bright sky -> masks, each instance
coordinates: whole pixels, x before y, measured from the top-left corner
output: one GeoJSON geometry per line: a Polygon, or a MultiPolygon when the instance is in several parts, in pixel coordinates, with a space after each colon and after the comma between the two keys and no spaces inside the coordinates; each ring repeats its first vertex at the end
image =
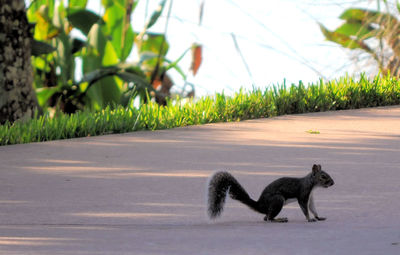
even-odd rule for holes
{"type": "MultiPolygon", "coordinates": [[[[347,72],[352,73],[354,69],[349,58],[349,52],[331,43],[325,41],[317,23],[320,22],[330,29],[337,27],[341,22],[338,18],[345,8],[355,5],[356,0],[283,0],[276,1],[256,0],[205,0],[202,24],[198,25],[200,5],[203,0],[173,0],[172,12],[167,33],[167,37],[170,47],[167,57],[171,60],[175,60],[193,43],[203,44],[203,61],[197,76],[189,78],[189,82],[195,84],[196,96],[200,96],[223,91],[228,94],[235,92],[241,88],[250,89],[254,86],[259,87],[265,87],[275,84],[282,84],[285,79],[287,84],[296,83],[301,80],[306,84],[317,81],[321,76],[330,79],[343,75],[347,72]],[[251,75],[247,72],[246,67],[235,47],[231,33],[235,35],[242,54],[249,68],[251,75]]],[[[135,31],[141,31],[145,23],[146,0],[140,0],[132,18],[132,24],[135,31]]],[[[151,31],[156,32],[163,32],[165,24],[169,0],[162,16],[151,31]]],[[[99,0],[89,0],[88,7],[97,13],[103,14],[99,0]]],[[[192,57],[188,53],[179,66],[185,71],[189,69],[192,57]]],[[[160,0],[148,0],[148,18],[156,8],[160,0]]],[[[179,79],[180,75],[172,74],[177,92],[182,87],[183,81],[179,79]]],[[[376,8],[376,0],[364,0],[364,6],[369,3],[372,8],[376,8]]]]}

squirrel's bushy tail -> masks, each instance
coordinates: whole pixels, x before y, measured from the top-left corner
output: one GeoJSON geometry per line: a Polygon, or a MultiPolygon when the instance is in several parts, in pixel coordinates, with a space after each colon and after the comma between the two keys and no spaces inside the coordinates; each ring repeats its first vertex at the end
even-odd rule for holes
{"type": "Polygon", "coordinates": [[[221,171],[222,172],[216,172],[211,178],[208,185],[208,214],[210,218],[215,218],[219,216],[222,212],[228,190],[231,198],[239,201],[248,206],[255,211],[259,211],[258,209],[257,202],[250,198],[248,194],[244,189],[239,183],[230,173],[221,171]]]}

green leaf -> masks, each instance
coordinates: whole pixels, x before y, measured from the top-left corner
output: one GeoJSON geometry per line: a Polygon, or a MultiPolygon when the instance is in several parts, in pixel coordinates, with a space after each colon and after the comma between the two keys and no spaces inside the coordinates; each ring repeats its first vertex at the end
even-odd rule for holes
{"type": "Polygon", "coordinates": [[[147,66],[151,69],[154,69],[156,65],[158,56],[159,56],[160,55],[162,59],[164,59],[167,53],[169,48],[169,44],[167,42],[164,34],[151,33],[147,33],[143,38],[142,40],[137,42],[138,46],[139,54],[140,57],[143,54],[147,54],[154,53],[157,57],[157,58],[144,61],[143,64],[147,66]]]}
{"type": "Polygon", "coordinates": [[[55,24],[53,25],[61,30],[64,30],[64,26],[66,17],[67,15],[67,11],[63,3],[62,2],[58,2],[58,4],[54,11],[54,15],[52,19],[52,24],[55,24]]]}
{"type": "Polygon", "coordinates": [[[91,11],[84,9],[76,9],[70,8],[68,11],[68,15],[67,17],[72,26],[80,30],[83,34],[88,35],[90,31],[94,24],[98,23],[103,24],[104,22],[100,16],[91,11]]]}
{"type": "Polygon", "coordinates": [[[96,51],[93,53],[98,56],[103,56],[105,52],[105,48],[107,41],[107,39],[103,33],[101,27],[98,23],[95,23],[91,28],[88,34],[88,43],[91,48],[96,51]]]}
{"type": "Polygon", "coordinates": [[[170,69],[175,69],[181,76],[185,81],[187,77],[186,75],[183,71],[177,64],[178,63],[174,64],[175,63],[168,60],[166,58],[165,61],[166,62],[170,64],[166,67],[166,71],[170,69]]]}
{"type": "Polygon", "coordinates": [[[38,20],[38,13],[40,9],[45,8],[46,8],[46,15],[50,20],[53,16],[55,5],[55,0],[34,0],[36,1],[31,1],[31,3],[28,8],[27,13],[28,18],[30,23],[36,23],[38,20]]]}
{"type": "Polygon", "coordinates": [[[146,77],[144,73],[140,67],[140,66],[135,63],[120,63],[114,66],[120,70],[121,71],[125,71],[131,73],[133,73],[139,75],[143,77],[146,77]]]}
{"type": "Polygon", "coordinates": [[[36,40],[32,40],[31,44],[31,48],[32,52],[31,54],[34,56],[40,56],[38,55],[48,54],[56,50],[54,47],[44,42],[36,40]]]}
{"type": "MultiPolygon", "coordinates": [[[[113,65],[118,63],[118,58],[110,41],[108,41],[100,25],[96,22],[91,29],[88,35],[88,52],[83,57],[83,72],[85,75],[98,69],[102,70],[107,65],[113,65]]],[[[96,109],[100,109],[110,104],[118,103],[121,97],[122,81],[116,77],[109,74],[105,75],[103,74],[104,78],[99,79],[95,81],[91,81],[92,84],[87,91],[87,96],[91,99],[92,108],[96,109]]]]}
{"type": "Polygon", "coordinates": [[[83,78],[79,83],[81,84],[85,83],[89,83],[87,91],[88,96],[97,103],[92,106],[95,108],[101,108],[111,103],[118,103],[122,98],[122,92],[116,79],[117,76],[123,81],[130,83],[131,82],[135,84],[137,89],[144,90],[146,89],[150,91],[154,90],[146,80],[143,73],[136,67],[128,65],[123,65],[119,64],[114,66],[106,67],[99,68],[86,74],[83,78]]]}
{"type": "Polygon", "coordinates": [[[184,80],[186,80],[186,75],[178,65],[178,64],[183,58],[191,49],[191,47],[184,51],[184,52],[177,60],[173,61],[173,62],[167,59],[165,59],[165,62],[169,63],[165,69],[165,71],[169,71],[168,70],[173,68],[174,69],[181,75],[184,80]]]}
{"type": "Polygon", "coordinates": [[[82,79],[79,83],[84,83],[86,82],[90,84],[94,83],[103,78],[107,76],[114,75],[117,73],[118,69],[115,67],[106,67],[108,68],[103,68],[97,69],[88,73],[84,75],[82,79]]]}
{"type": "Polygon", "coordinates": [[[187,48],[189,49],[186,49],[182,55],[176,60],[172,62],[167,60],[165,61],[169,62],[169,64],[166,68],[166,71],[170,69],[171,68],[173,68],[178,65],[178,64],[189,51],[190,49],[191,51],[191,48],[187,48]]]}
{"type": "Polygon", "coordinates": [[[54,17],[53,18],[51,17],[55,14],[53,13],[49,14],[49,9],[46,5],[42,5],[35,13],[35,19],[32,21],[36,22],[35,29],[34,38],[38,40],[48,40],[53,38],[57,36],[60,32],[59,28],[58,28],[54,25],[52,21],[54,17]]]}
{"type": "Polygon", "coordinates": [[[88,1],[86,0],[69,0],[68,3],[68,7],[75,7],[82,8],[82,9],[86,7],[88,1]]]}
{"type": "Polygon", "coordinates": [[[335,32],[332,32],[327,29],[321,24],[319,24],[321,30],[327,40],[337,43],[346,48],[353,49],[359,49],[370,50],[367,45],[366,45],[359,41],[353,39],[346,35],[335,32]]]}
{"type": "Polygon", "coordinates": [[[129,24],[129,28],[127,29],[123,42],[121,39],[121,54],[119,57],[121,61],[125,61],[127,59],[131,52],[134,44],[134,40],[135,34],[131,26],[129,24]]]}
{"type": "Polygon", "coordinates": [[[363,9],[353,8],[348,8],[350,9],[346,9],[339,17],[340,19],[349,20],[356,20],[361,21],[366,19],[370,13],[377,13],[363,9]]]}
{"type": "Polygon", "coordinates": [[[127,11],[123,6],[117,5],[115,4],[106,9],[104,17],[105,22],[106,26],[106,31],[107,35],[110,35],[112,44],[118,57],[121,61],[125,61],[129,55],[132,49],[134,41],[134,33],[132,28],[130,24],[124,24],[130,19],[126,19],[127,11]]]}
{"type": "Polygon", "coordinates": [[[151,27],[156,23],[162,12],[164,8],[166,1],[167,0],[161,0],[157,8],[153,13],[150,19],[147,23],[144,29],[145,30],[149,29],[151,27]]]}
{"type": "Polygon", "coordinates": [[[354,36],[362,40],[370,38],[376,35],[376,32],[372,27],[364,25],[361,22],[357,21],[348,21],[335,30],[334,32],[348,36],[354,36]]]}
{"type": "Polygon", "coordinates": [[[135,84],[137,88],[142,89],[148,89],[153,90],[148,81],[147,80],[140,76],[136,74],[128,72],[120,72],[116,75],[126,82],[131,82],[135,84]]]}
{"type": "Polygon", "coordinates": [[[396,1],[396,6],[399,13],[400,13],[400,2],[397,0],[396,1]]]}
{"type": "Polygon", "coordinates": [[[112,44],[112,42],[108,41],[107,41],[105,46],[104,53],[102,59],[102,66],[108,66],[115,65],[120,62],[119,61],[117,54],[112,44]]]}
{"type": "Polygon", "coordinates": [[[92,81],[91,86],[88,86],[87,90],[85,91],[86,95],[90,98],[92,107],[93,108],[98,110],[107,106],[107,105],[118,104],[122,93],[121,89],[122,85],[122,81],[117,77],[110,74],[111,75],[105,75],[99,78],[98,80],[92,81]]]}
{"type": "Polygon", "coordinates": [[[375,23],[381,25],[385,25],[389,26],[394,25],[390,23],[395,21],[395,24],[397,20],[395,17],[388,13],[380,12],[369,10],[353,8],[352,8],[345,10],[345,12],[339,17],[342,19],[348,20],[359,21],[363,24],[365,25],[369,25],[375,23]]]}
{"type": "Polygon", "coordinates": [[[138,66],[126,64],[117,64],[117,65],[106,67],[100,68],[85,74],[81,81],[78,83],[86,83],[86,82],[90,84],[96,82],[101,79],[107,76],[111,76],[116,75],[122,77],[122,80],[128,81],[132,81],[136,79],[137,79],[141,82],[145,82],[146,83],[144,74],[138,66]]]}
{"type": "MultiPolygon", "coordinates": [[[[41,57],[35,57],[32,62],[32,63],[34,67],[35,68],[45,72],[50,72],[49,62],[47,58],[47,56],[43,57],[45,58],[41,57]]],[[[40,86],[42,85],[41,83],[40,86]]]]}
{"type": "Polygon", "coordinates": [[[42,107],[44,107],[45,106],[47,102],[53,94],[59,91],[59,88],[57,87],[44,87],[40,88],[37,88],[36,90],[36,94],[38,101],[39,105],[42,107]]]}

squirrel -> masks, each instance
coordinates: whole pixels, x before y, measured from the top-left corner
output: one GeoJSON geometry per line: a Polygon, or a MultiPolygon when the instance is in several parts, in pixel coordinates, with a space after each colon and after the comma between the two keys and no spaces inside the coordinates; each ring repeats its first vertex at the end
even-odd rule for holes
{"type": "Polygon", "coordinates": [[[313,199],[313,190],[317,187],[322,187],[327,188],[335,184],[330,175],[321,169],[321,165],[314,164],[311,173],[301,178],[289,177],[283,177],[278,179],[267,185],[259,197],[258,201],[253,200],[235,178],[229,173],[225,171],[216,172],[211,178],[208,184],[208,214],[211,220],[221,215],[228,191],[231,198],[239,201],[255,211],[265,215],[264,220],[272,222],[288,222],[288,218],[275,218],[280,212],[284,205],[297,200],[308,222],[322,221],[327,218],[318,216],[313,199]],[[309,211],[313,214],[315,218],[310,218],[309,211]]]}

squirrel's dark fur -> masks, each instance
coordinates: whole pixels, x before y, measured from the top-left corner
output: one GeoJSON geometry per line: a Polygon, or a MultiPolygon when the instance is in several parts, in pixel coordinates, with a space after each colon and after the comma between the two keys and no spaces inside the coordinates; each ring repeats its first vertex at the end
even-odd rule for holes
{"type": "Polygon", "coordinates": [[[216,173],[212,176],[208,185],[208,214],[210,218],[215,218],[221,215],[228,191],[231,198],[239,201],[255,211],[265,215],[264,220],[269,221],[287,222],[287,218],[276,219],[283,206],[293,200],[297,200],[305,216],[308,221],[325,220],[326,218],[319,217],[315,209],[312,192],[315,187],[328,187],[333,185],[334,181],[326,172],[322,171],[320,165],[313,165],[311,173],[302,178],[288,177],[280,178],[274,181],[265,188],[257,201],[253,200],[239,183],[230,173],[222,171],[216,173]],[[313,213],[316,219],[309,217],[309,210],[313,213]]]}

